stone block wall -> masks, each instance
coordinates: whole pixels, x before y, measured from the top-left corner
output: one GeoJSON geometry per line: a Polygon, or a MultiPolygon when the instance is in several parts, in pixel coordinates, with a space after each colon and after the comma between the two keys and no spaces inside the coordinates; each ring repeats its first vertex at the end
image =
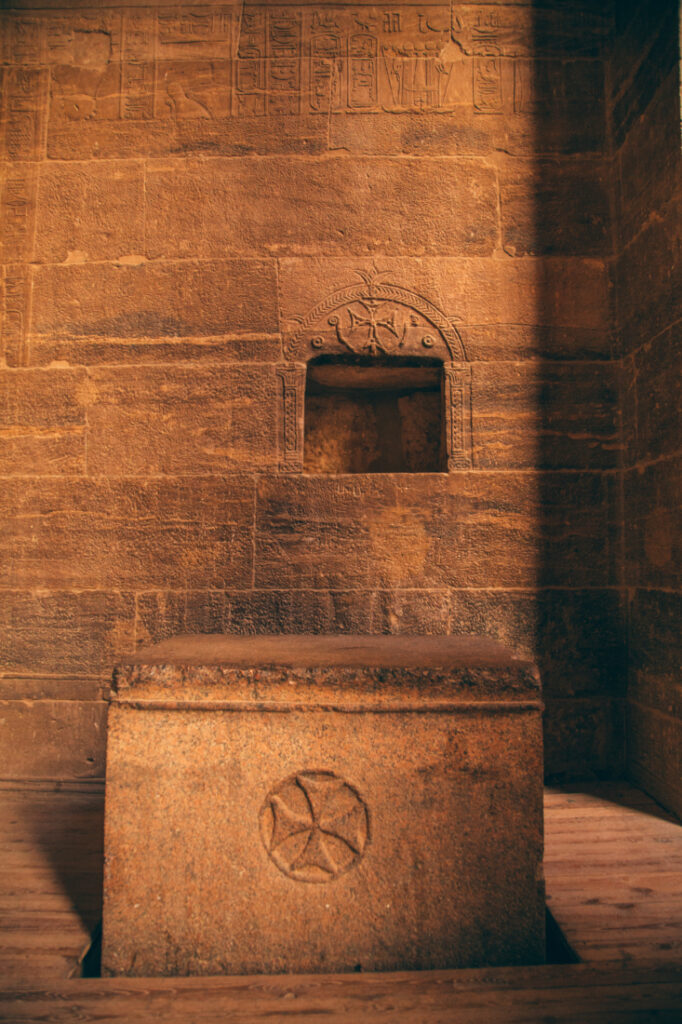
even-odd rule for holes
{"type": "MultiPolygon", "coordinates": [[[[540,3],[208,3],[177,6],[12,0],[2,14],[2,319],[0,499],[0,738],[9,754],[5,777],[85,777],[103,774],[104,690],[114,661],[140,645],[181,632],[355,631],[488,634],[539,660],[545,685],[547,773],[616,774],[622,769],[623,657],[619,357],[613,346],[612,275],[614,198],[605,86],[612,21],[589,0],[540,3]],[[347,330],[351,299],[369,278],[391,292],[384,309],[404,331],[430,321],[437,346],[456,335],[462,346],[455,369],[458,456],[443,474],[300,474],[301,374],[286,377],[292,343],[317,307],[333,301],[347,330]]],[[[297,366],[309,359],[319,338],[303,334],[297,366]]]]}
{"type": "Polygon", "coordinates": [[[610,100],[619,204],[618,226],[617,297],[618,324],[623,364],[623,401],[625,544],[624,578],[629,618],[629,680],[627,710],[627,758],[631,777],[667,806],[682,814],[682,694],[680,674],[682,651],[680,512],[681,503],[682,375],[682,166],[680,143],[679,11],[677,2],[664,1],[646,5],[620,3],[611,74],[610,100]]]}

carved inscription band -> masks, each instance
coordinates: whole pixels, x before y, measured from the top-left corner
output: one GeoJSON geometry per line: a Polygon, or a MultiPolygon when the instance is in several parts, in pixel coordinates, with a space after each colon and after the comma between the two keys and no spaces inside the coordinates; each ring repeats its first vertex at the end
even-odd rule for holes
{"type": "MultiPolygon", "coordinates": [[[[183,119],[323,114],[332,112],[413,111],[449,111],[467,103],[479,114],[496,114],[503,109],[505,45],[511,31],[505,9],[463,4],[453,18],[450,4],[340,5],[332,7],[286,6],[245,3],[237,16],[229,6],[148,7],[39,13],[9,13],[4,38],[0,39],[0,61],[24,65],[8,77],[7,150],[11,159],[32,159],[41,136],[39,117],[49,90],[51,121],[183,119]]],[[[516,62],[508,80],[515,83],[516,62]]]]}

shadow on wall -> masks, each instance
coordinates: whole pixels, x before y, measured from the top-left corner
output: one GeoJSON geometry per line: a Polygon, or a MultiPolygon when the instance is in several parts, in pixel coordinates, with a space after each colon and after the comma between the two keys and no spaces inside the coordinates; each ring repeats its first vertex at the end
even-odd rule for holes
{"type": "Polygon", "coordinates": [[[553,53],[550,26],[554,5],[534,4],[534,60],[515,60],[514,111],[532,113],[534,136],[532,178],[524,196],[514,179],[513,167],[502,177],[503,247],[512,258],[537,259],[537,463],[540,510],[540,565],[537,614],[538,658],[546,688],[545,738],[547,779],[619,777],[624,767],[623,705],[626,681],[626,641],[621,584],[622,574],[621,442],[619,407],[619,376],[611,295],[615,198],[607,120],[607,64],[613,28],[607,8],[578,0],[569,11],[578,31],[577,44],[553,53]]]}

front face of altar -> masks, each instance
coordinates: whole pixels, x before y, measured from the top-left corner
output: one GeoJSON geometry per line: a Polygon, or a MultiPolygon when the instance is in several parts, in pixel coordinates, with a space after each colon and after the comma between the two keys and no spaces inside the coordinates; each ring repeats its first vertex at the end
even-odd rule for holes
{"type": "Polygon", "coordinates": [[[544,888],[542,882],[542,765],[539,693],[534,678],[512,661],[503,666],[361,668],[342,666],[237,668],[228,664],[137,666],[128,671],[135,684],[119,689],[111,708],[108,757],[103,970],[109,974],[149,975],[290,973],[400,970],[533,963],[544,960],[544,888]]]}

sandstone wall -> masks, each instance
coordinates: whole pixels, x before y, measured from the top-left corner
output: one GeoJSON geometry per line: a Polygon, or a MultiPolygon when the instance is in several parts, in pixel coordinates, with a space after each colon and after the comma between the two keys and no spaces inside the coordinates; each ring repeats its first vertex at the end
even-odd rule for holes
{"type": "Polygon", "coordinates": [[[680,529],[682,336],[680,326],[682,307],[682,264],[680,251],[682,196],[679,104],[680,88],[677,2],[666,1],[647,5],[619,4],[617,34],[611,74],[611,101],[619,203],[618,313],[624,372],[623,421],[624,425],[625,573],[629,614],[628,764],[632,777],[667,806],[682,812],[682,694],[680,682],[682,620],[680,616],[680,529]]]}
{"type": "Polygon", "coordinates": [[[137,6],[17,1],[2,16],[2,390],[0,645],[4,776],[79,777],[103,773],[103,691],[114,661],[137,645],[186,631],[485,632],[538,659],[546,685],[548,772],[613,773],[622,766],[622,656],[618,364],[612,357],[611,258],[612,169],[606,137],[605,60],[611,25],[594,3],[337,4],[137,6]],[[282,468],[283,436],[301,418],[300,398],[280,374],[284,346],[316,303],[376,272],[419,310],[435,307],[462,339],[471,397],[465,457],[448,474],[302,475],[282,468]]]}

